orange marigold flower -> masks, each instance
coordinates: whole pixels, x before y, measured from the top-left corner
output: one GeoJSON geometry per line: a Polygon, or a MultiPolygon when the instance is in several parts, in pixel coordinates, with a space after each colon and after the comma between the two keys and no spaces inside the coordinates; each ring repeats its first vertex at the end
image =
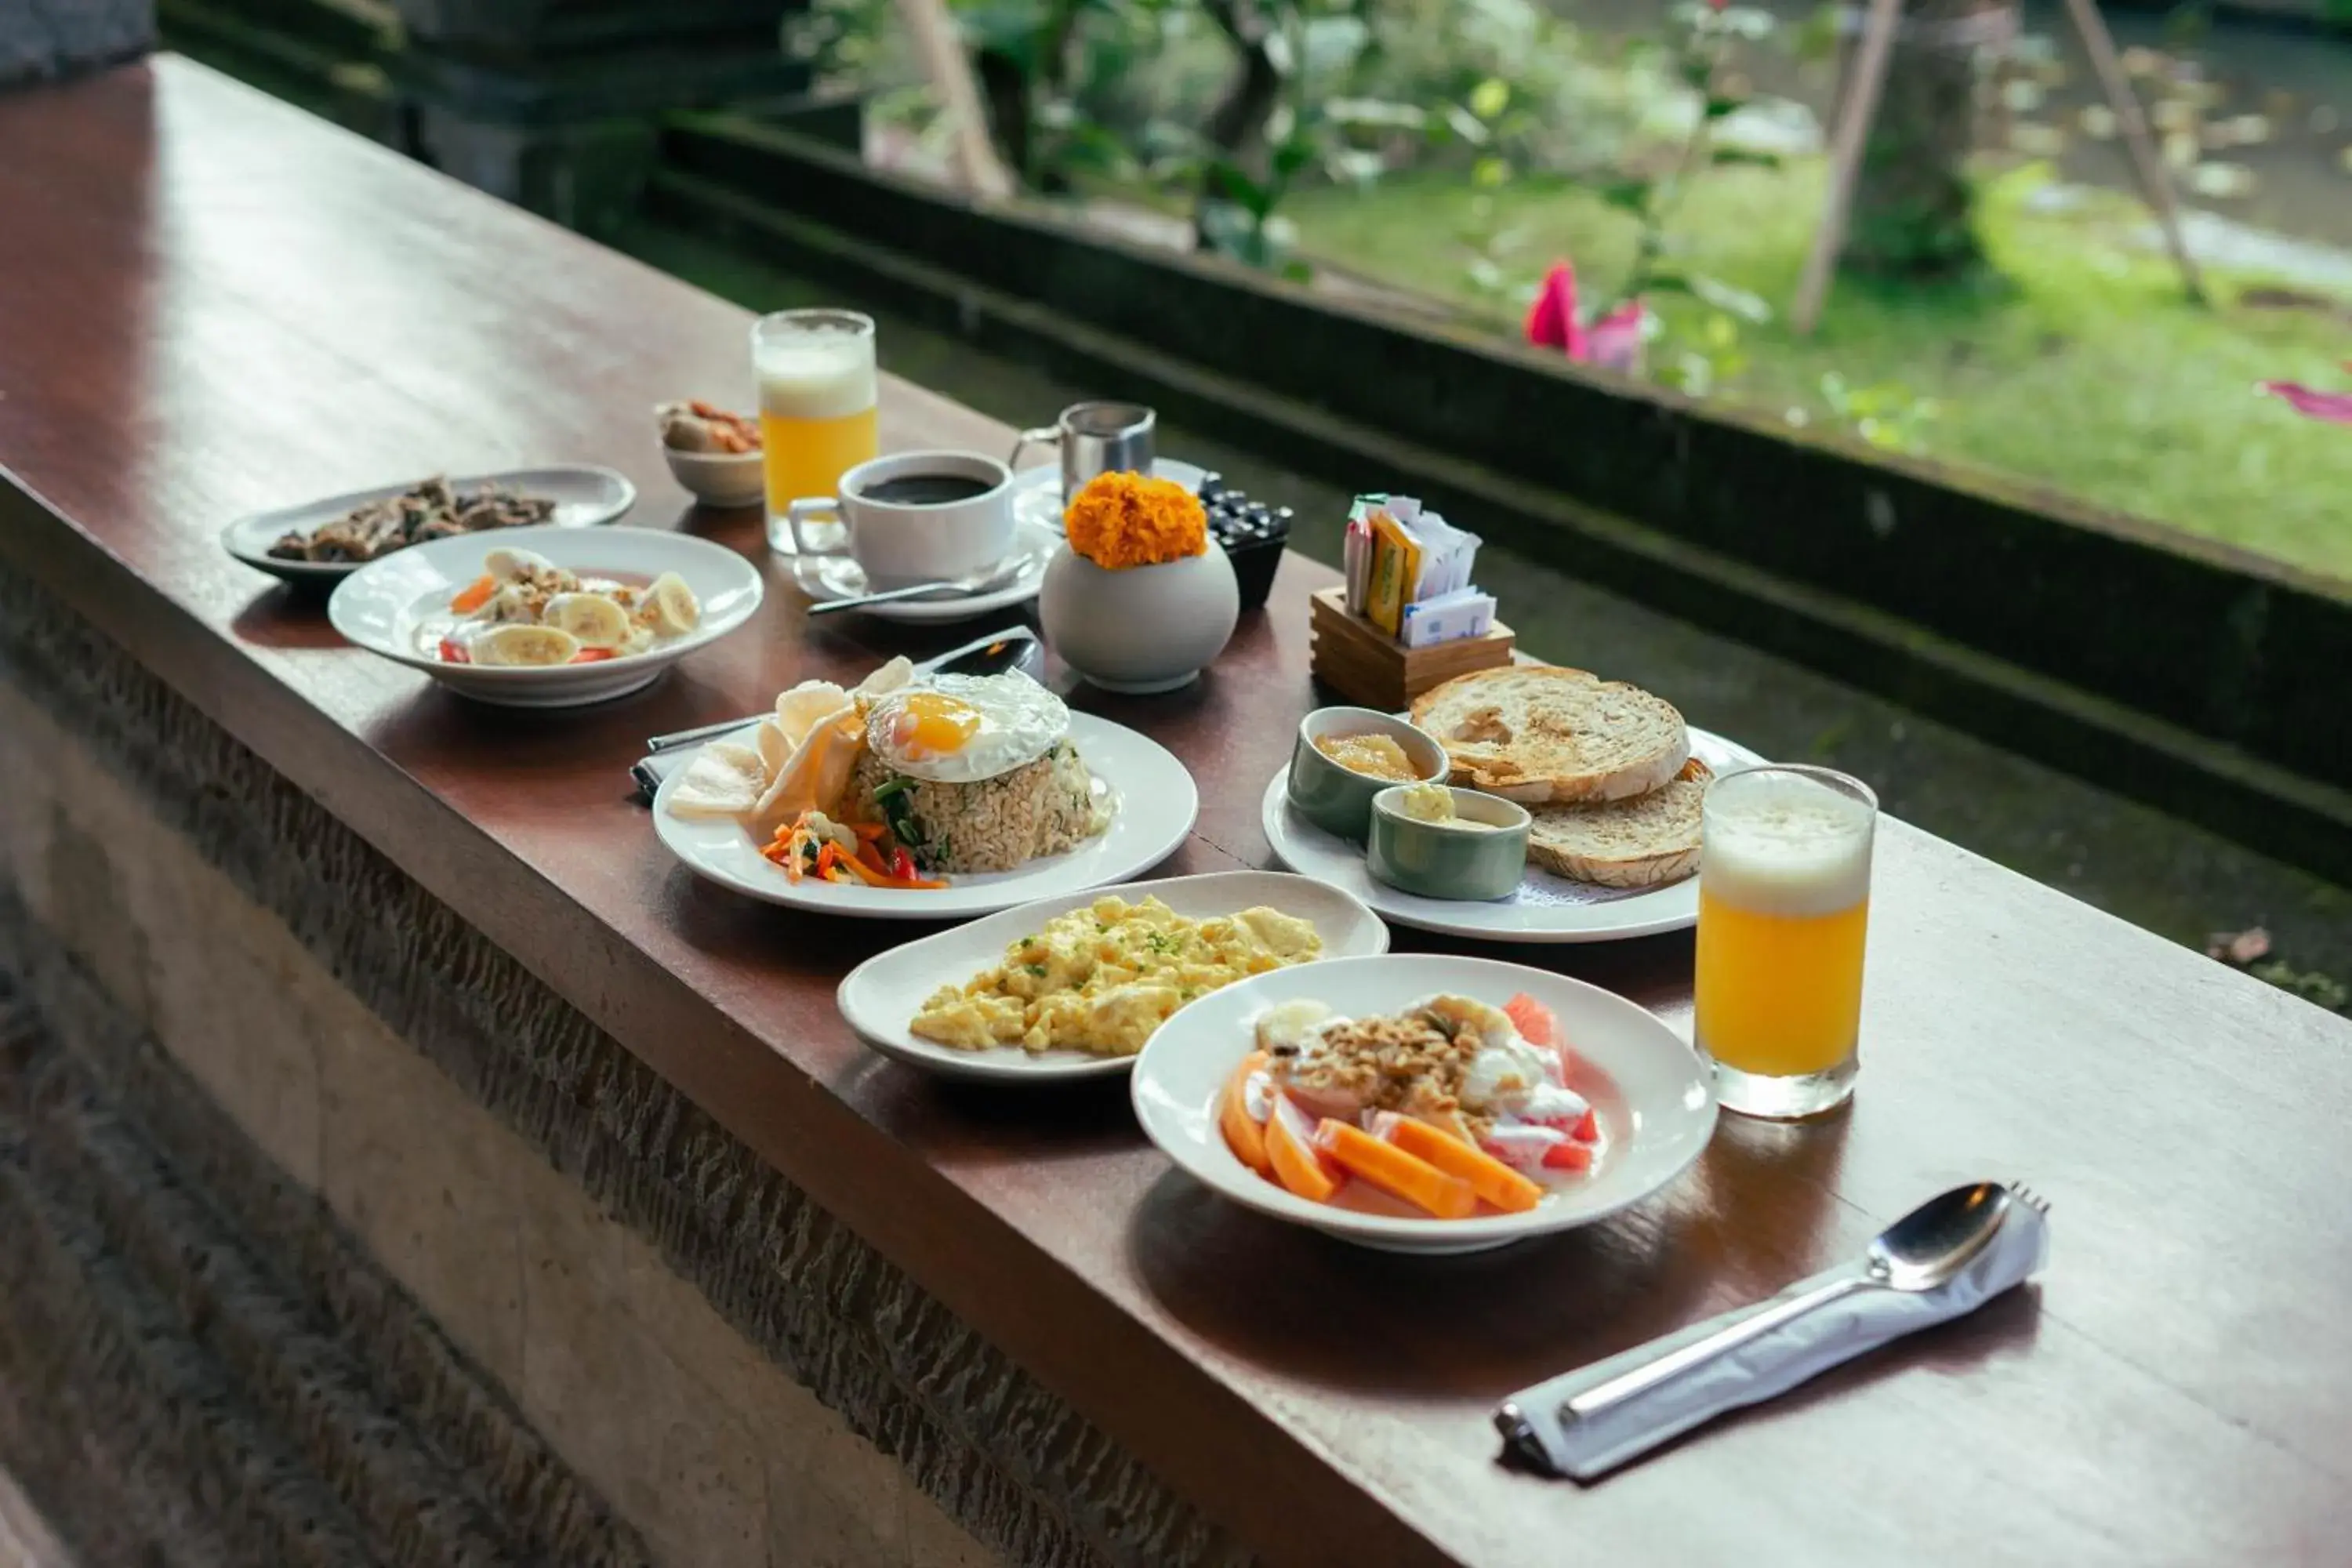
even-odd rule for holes
{"type": "Polygon", "coordinates": [[[1067,537],[1073,550],[1107,570],[1161,563],[1202,554],[1207,547],[1206,516],[1200,500],[1181,485],[1171,480],[1129,472],[1106,472],[1088,481],[1070,501],[1066,517],[1067,537]]]}

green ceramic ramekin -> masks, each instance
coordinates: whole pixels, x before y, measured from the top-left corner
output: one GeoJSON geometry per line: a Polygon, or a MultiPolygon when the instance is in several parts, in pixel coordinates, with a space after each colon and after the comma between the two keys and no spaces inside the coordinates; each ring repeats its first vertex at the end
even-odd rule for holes
{"type": "Polygon", "coordinates": [[[1407,816],[1402,804],[1410,785],[1380,790],[1371,802],[1367,863],[1371,877],[1411,894],[1452,900],[1490,900],[1508,896],[1519,887],[1526,863],[1531,819],[1526,809],[1513,802],[1465,788],[1450,787],[1456,816],[1488,825],[1481,828],[1407,816]]]}
{"type": "Polygon", "coordinates": [[[1398,782],[1354,773],[1318,750],[1316,740],[1377,733],[1396,739],[1423,780],[1444,778],[1450,764],[1436,740],[1401,719],[1368,709],[1333,706],[1310,712],[1300,723],[1288,772],[1286,792],[1290,803],[1318,826],[1354,842],[1365,841],[1372,797],[1398,782]]]}

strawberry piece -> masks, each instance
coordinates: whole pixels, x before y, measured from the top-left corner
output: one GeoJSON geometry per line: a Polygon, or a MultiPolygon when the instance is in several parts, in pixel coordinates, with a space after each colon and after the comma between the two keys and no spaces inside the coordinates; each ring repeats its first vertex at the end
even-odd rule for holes
{"type": "Polygon", "coordinates": [[[1564,1141],[1546,1151],[1541,1163],[1545,1168],[1580,1172],[1590,1169],[1593,1156],[1591,1148],[1585,1144],[1564,1141]]]}
{"type": "Polygon", "coordinates": [[[1570,1131],[1570,1136],[1581,1143],[1590,1144],[1597,1142],[1599,1136],[1597,1113],[1593,1109],[1588,1108],[1582,1117],[1570,1131]]]}
{"type": "Polygon", "coordinates": [[[1566,1134],[1559,1129],[1519,1123],[1496,1125],[1478,1144],[1482,1152],[1517,1170],[1525,1171],[1539,1168],[1551,1150],[1566,1142],[1566,1134]]]}

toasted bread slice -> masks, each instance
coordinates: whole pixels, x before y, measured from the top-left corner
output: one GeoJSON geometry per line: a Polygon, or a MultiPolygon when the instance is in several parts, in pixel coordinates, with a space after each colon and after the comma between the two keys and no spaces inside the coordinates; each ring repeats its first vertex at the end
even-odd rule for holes
{"type": "Polygon", "coordinates": [[[1714,774],[1705,763],[1694,756],[1671,783],[1647,795],[1616,802],[1532,807],[1528,858],[1532,864],[1574,880],[1615,888],[1646,888],[1679,879],[1696,870],[1700,858],[1702,797],[1714,774]]]}
{"type": "Polygon", "coordinates": [[[1528,805],[1617,800],[1649,794],[1672,781],[1690,755],[1685,721],[1671,705],[1637,687],[1601,680],[1589,672],[1552,666],[1514,666],[1474,672],[1440,685],[1412,702],[1411,720],[1442,743],[1453,763],[1453,780],[1528,805]]]}

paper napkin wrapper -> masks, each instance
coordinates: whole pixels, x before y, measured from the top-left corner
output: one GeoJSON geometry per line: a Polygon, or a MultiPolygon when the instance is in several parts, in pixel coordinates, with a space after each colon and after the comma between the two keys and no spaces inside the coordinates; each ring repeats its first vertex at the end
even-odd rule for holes
{"type": "Polygon", "coordinates": [[[1640,1395],[1585,1419],[1563,1422],[1562,1410],[1570,1399],[1636,1366],[1809,1290],[1864,1271],[1859,1259],[1801,1280],[1769,1300],[1731,1311],[1523,1391],[1510,1400],[1498,1418],[1522,1456],[1556,1474],[1580,1479],[1592,1479],[1720,1414],[1773,1398],[1831,1368],[1922,1328],[1965,1315],[2038,1272],[2047,1260],[2047,1217],[2025,1204],[2015,1204],[1987,1248],[1951,1280],[1931,1291],[1912,1293],[1879,1289],[1851,1294],[1640,1395]]]}

